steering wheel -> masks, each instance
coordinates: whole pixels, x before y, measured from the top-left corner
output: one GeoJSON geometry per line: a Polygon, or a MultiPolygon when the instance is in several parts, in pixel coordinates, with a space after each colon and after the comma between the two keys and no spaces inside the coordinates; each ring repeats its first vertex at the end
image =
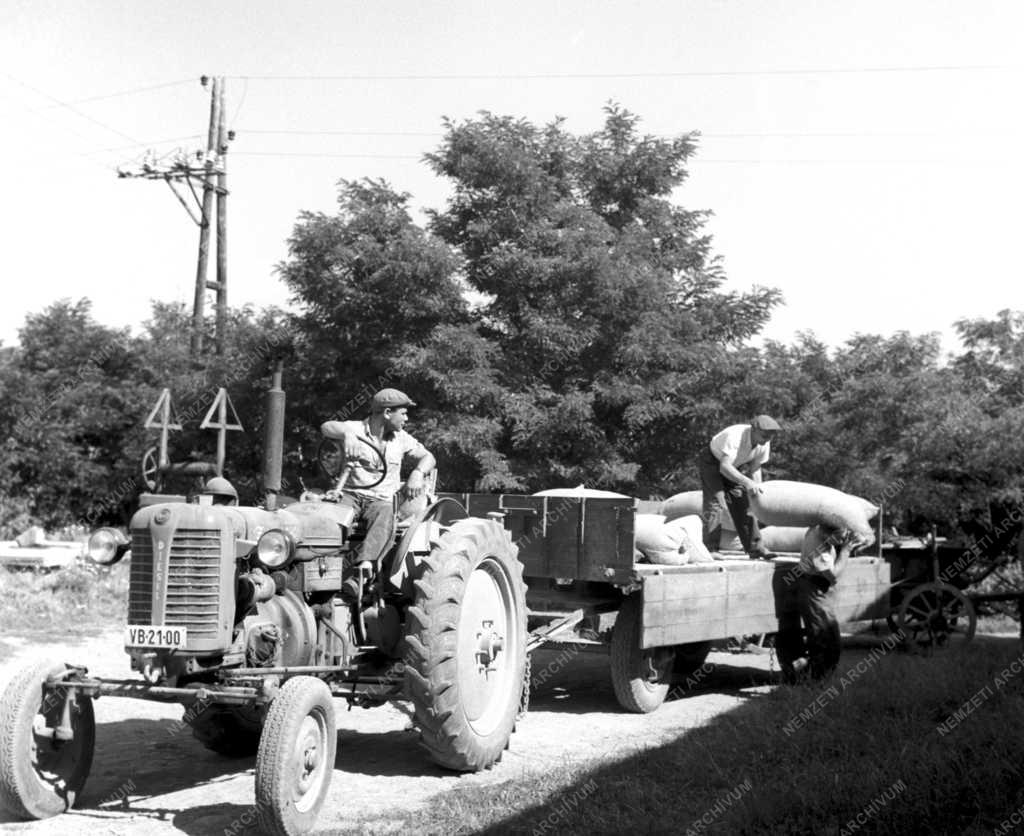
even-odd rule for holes
{"type": "Polygon", "coordinates": [[[143,456],[141,464],[141,473],[144,486],[151,492],[158,492],[162,482],[162,475],[159,468],[158,459],[159,448],[154,446],[146,450],[143,456]]]}
{"type": "MultiPolygon", "coordinates": [[[[317,453],[317,460],[320,467],[327,476],[335,483],[339,481],[343,473],[350,465],[346,459],[343,446],[337,439],[325,438],[320,443],[317,453]]],[[[372,451],[378,460],[381,471],[379,478],[372,482],[361,484],[346,483],[347,488],[366,489],[377,487],[387,476],[387,463],[383,452],[371,441],[359,435],[358,440],[372,451]]]]}

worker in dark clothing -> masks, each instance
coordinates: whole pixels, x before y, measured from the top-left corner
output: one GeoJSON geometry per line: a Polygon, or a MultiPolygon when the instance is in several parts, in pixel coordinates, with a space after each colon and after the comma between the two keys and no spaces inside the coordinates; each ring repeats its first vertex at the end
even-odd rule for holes
{"type": "Polygon", "coordinates": [[[772,440],[781,429],[779,424],[768,415],[758,415],[748,424],[732,425],[717,433],[703,449],[698,461],[703,497],[702,517],[704,545],[712,552],[719,552],[723,517],[729,511],[744,549],[751,558],[769,557],[762,544],[757,523],[749,514],[748,494],[760,492],[761,468],[769,460],[772,440]]]}
{"type": "Polygon", "coordinates": [[[784,611],[779,619],[779,629],[775,647],[785,683],[794,684],[807,674],[814,679],[822,679],[836,669],[840,656],[840,631],[835,609],[836,584],[846,565],[852,551],[861,542],[853,532],[816,525],[808,529],[803,542],[800,561],[792,571],[781,575],[786,585],[795,584],[797,609],[784,611]]]}

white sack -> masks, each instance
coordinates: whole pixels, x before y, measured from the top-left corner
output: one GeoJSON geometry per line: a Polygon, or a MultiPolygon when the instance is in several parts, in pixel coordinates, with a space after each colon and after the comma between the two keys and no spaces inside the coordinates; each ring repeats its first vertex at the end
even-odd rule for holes
{"type": "MultiPolygon", "coordinates": [[[[659,512],[669,521],[686,516],[694,515],[701,516],[703,508],[703,496],[701,490],[696,490],[678,493],[663,501],[659,512]]],[[[722,519],[722,528],[734,533],[737,529],[727,508],[723,508],[722,519]]]]}
{"type": "Polygon", "coordinates": [[[870,519],[877,514],[878,508],[865,500],[825,486],[784,480],[778,480],[761,483],[762,493],[750,495],[751,509],[755,517],[765,525],[806,527],[819,524],[835,529],[849,529],[873,543],[874,539],[870,519]]]}
{"type": "Polygon", "coordinates": [[[701,519],[699,515],[688,515],[665,523],[665,528],[677,528],[682,531],[681,542],[681,547],[689,562],[697,563],[712,562],[713,559],[704,544],[701,519]]]}
{"type": "Polygon", "coordinates": [[[807,528],[796,526],[766,526],[760,530],[763,546],[770,552],[780,552],[799,553],[802,547],[807,528]]]}
{"type": "Polygon", "coordinates": [[[682,528],[666,526],[664,516],[656,514],[636,514],[635,519],[635,545],[650,562],[666,565],[677,565],[687,562],[687,556],[680,551],[685,533],[682,528]]]}
{"type": "Polygon", "coordinates": [[[700,515],[702,511],[702,494],[699,490],[678,493],[663,501],[660,513],[664,515],[668,521],[690,515],[700,515]]]}

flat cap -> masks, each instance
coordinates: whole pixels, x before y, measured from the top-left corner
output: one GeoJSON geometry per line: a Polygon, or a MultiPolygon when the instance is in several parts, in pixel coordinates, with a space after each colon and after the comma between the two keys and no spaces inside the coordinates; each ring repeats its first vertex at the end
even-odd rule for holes
{"type": "Polygon", "coordinates": [[[397,408],[411,406],[416,406],[415,402],[410,399],[407,395],[399,390],[392,388],[384,388],[377,392],[373,397],[371,403],[371,408],[375,411],[391,408],[397,408]]]}
{"type": "Polygon", "coordinates": [[[782,428],[776,420],[765,414],[761,414],[756,416],[755,416],[751,423],[756,428],[763,431],[780,431],[782,428]]]}

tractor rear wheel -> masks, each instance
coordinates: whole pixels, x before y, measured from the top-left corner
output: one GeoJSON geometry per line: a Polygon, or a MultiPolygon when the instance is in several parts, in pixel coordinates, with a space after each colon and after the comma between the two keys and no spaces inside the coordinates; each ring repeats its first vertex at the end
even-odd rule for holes
{"type": "Polygon", "coordinates": [[[664,701],[668,693],[676,654],[672,647],[642,649],[640,645],[642,628],[642,597],[634,593],[624,599],[617,615],[612,633],[610,653],[612,683],[617,700],[625,710],[636,713],[649,713],[657,709],[664,701]]]}
{"type": "Polygon", "coordinates": [[[66,665],[48,661],[34,664],[24,669],[13,678],[0,698],[0,806],[22,819],[42,819],[66,812],[74,805],[90,772],[95,743],[95,722],[91,697],[69,693],[67,689],[44,689],[46,678],[66,673],[66,665]],[[74,700],[70,706],[70,739],[59,739],[55,728],[61,724],[67,700],[74,700]]]}
{"type": "Polygon", "coordinates": [[[516,549],[504,528],[495,521],[472,518],[455,521],[423,563],[423,574],[415,583],[415,603],[407,610],[405,666],[407,691],[413,703],[422,743],[432,759],[441,766],[460,771],[475,771],[491,767],[506,749],[521,705],[526,659],[526,619],[525,588],[516,549]]]}
{"type": "Polygon", "coordinates": [[[255,792],[257,813],[261,829],[272,836],[297,836],[311,831],[328,792],[334,768],[337,743],[336,723],[331,691],[322,680],[309,676],[296,676],[286,681],[269,707],[259,746],[255,772],[255,792]]]}

